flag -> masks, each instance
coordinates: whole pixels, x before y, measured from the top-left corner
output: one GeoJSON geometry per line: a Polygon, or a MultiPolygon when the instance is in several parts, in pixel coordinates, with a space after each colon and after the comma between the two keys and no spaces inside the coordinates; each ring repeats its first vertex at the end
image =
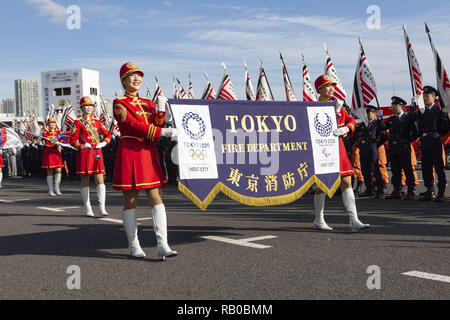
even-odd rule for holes
{"type": "Polygon", "coordinates": [[[15,132],[13,128],[8,128],[4,127],[0,129],[0,150],[3,149],[14,148],[19,147],[19,148],[23,146],[20,136],[15,132]]]}
{"type": "Polygon", "coordinates": [[[164,96],[162,92],[162,89],[160,88],[158,79],[155,77],[156,82],[155,86],[155,90],[152,100],[155,105],[157,102],[157,97],[161,95],[164,96]]]}
{"type": "Polygon", "coordinates": [[[366,106],[377,96],[377,92],[376,83],[374,78],[369,64],[365,55],[363,47],[360,40],[360,53],[357,64],[354,80],[354,84],[352,101],[352,105],[353,113],[365,123],[367,124],[367,116],[365,110],[366,106]]]}
{"type": "Polygon", "coordinates": [[[180,96],[176,85],[175,78],[173,75],[173,99],[180,99],[180,96]]]}
{"type": "Polygon", "coordinates": [[[189,80],[188,97],[190,99],[195,99],[195,96],[193,88],[192,81],[190,73],[189,74],[189,80]]]}
{"type": "Polygon", "coordinates": [[[346,91],[344,89],[343,85],[338,76],[333,63],[329,54],[327,47],[325,45],[326,55],[325,74],[329,76],[332,80],[336,82],[334,97],[335,99],[339,100],[344,101],[347,95],[346,91]]]}
{"type": "Polygon", "coordinates": [[[177,81],[180,89],[179,94],[179,98],[184,99],[188,99],[188,96],[185,90],[181,84],[181,83],[178,78],[176,79],[177,81]]]}
{"type": "Polygon", "coordinates": [[[247,100],[252,101],[256,100],[256,99],[253,86],[248,72],[247,67],[245,60],[244,61],[245,74],[246,88],[246,96],[247,100]]]}
{"type": "Polygon", "coordinates": [[[260,72],[258,81],[256,97],[256,101],[274,101],[274,99],[265,73],[262,62],[260,59],[260,72]]]}
{"type": "Polygon", "coordinates": [[[150,89],[147,83],[146,84],[147,89],[146,92],[146,97],[147,99],[151,99],[152,95],[151,94],[150,89]]]}
{"type": "Polygon", "coordinates": [[[219,85],[219,90],[216,97],[217,100],[237,100],[237,98],[235,90],[230,78],[227,72],[225,64],[223,62],[224,71],[224,75],[220,87],[219,85]]]}
{"type": "Polygon", "coordinates": [[[287,101],[297,101],[296,96],[295,98],[294,90],[291,83],[283,58],[281,52],[280,53],[281,65],[283,76],[285,90],[286,96],[287,101]]]}
{"type": "Polygon", "coordinates": [[[426,31],[428,35],[435,61],[436,72],[437,88],[439,92],[439,100],[441,107],[450,106],[450,83],[447,72],[437,51],[432,40],[428,26],[426,24],[426,31]]]}
{"type": "Polygon", "coordinates": [[[308,102],[314,102],[318,100],[317,97],[313,84],[312,84],[308,69],[304,59],[304,57],[302,53],[303,74],[303,101],[308,102]]]}
{"type": "Polygon", "coordinates": [[[56,140],[57,138],[59,142],[60,141],[64,143],[70,142],[70,141],[72,137],[71,131],[66,131],[61,133],[56,136],[56,140]]]}
{"type": "Polygon", "coordinates": [[[206,73],[205,71],[204,74],[207,81],[201,98],[203,100],[214,100],[216,95],[212,86],[210,82],[206,73]]]}
{"type": "Polygon", "coordinates": [[[63,120],[62,131],[70,131],[73,127],[74,124],[76,120],[76,115],[71,105],[70,105],[66,108],[65,113],[63,120]]]}
{"type": "Polygon", "coordinates": [[[403,25],[403,28],[406,48],[407,52],[407,56],[409,65],[410,76],[412,87],[414,94],[415,99],[416,97],[418,108],[425,108],[423,97],[423,79],[417,59],[410,42],[408,34],[407,34],[405,25],[403,25]]]}

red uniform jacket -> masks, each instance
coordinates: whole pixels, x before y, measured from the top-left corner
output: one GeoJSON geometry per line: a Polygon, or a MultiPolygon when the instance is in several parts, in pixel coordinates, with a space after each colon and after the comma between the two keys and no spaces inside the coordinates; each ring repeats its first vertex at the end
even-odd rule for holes
{"type": "MultiPolygon", "coordinates": [[[[343,142],[342,137],[339,138],[340,160],[340,176],[353,176],[354,172],[352,165],[349,159],[343,142]]],[[[337,113],[337,121],[338,127],[343,127],[345,126],[349,128],[349,134],[353,134],[355,129],[355,120],[348,114],[343,106],[337,113]]],[[[326,100],[320,99],[320,101],[328,101],[326,100]]]]}
{"type": "Polygon", "coordinates": [[[121,139],[117,149],[115,164],[113,184],[113,189],[124,190],[134,190],[154,188],[167,185],[167,179],[160,166],[157,149],[154,141],[159,141],[162,127],[165,120],[165,113],[157,113],[153,102],[149,99],[140,98],[139,96],[126,92],[124,97],[116,99],[113,103],[114,117],[118,123],[121,135],[121,139]]]}
{"type": "Polygon", "coordinates": [[[102,152],[101,149],[96,149],[96,146],[102,141],[109,143],[113,134],[107,130],[99,120],[93,117],[83,116],[75,121],[72,131],[72,139],[71,144],[78,149],[77,156],[77,174],[82,175],[101,174],[105,174],[105,170],[102,152]],[[88,148],[81,150],[80,147],[86,143],[89,143],[94,151],[94,153],[88,148]],[[95,160],[95,154],[100,156],[99,160],[95,160]]]}
{"type": "MultiPolygon", "coordinates": [[[[64,167],[62,160],[61,153],[58,147],[55,143],[45,139],[45,147],[42,161],[41,168],[45,169],[49,169],[62,168],[64,167]]],[[[52,140],[56,138],[61,132],[58,128],[54,130],[44,130],[44,133],[41,135],[44,137],[52,140]]]]}

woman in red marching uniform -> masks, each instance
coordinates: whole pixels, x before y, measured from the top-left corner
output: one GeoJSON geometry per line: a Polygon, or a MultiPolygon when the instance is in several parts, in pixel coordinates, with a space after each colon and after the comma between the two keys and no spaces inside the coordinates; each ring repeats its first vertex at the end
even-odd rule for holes
{"type": "Polygon", "coordinates": [[[80,107],[82,111],[82,117],[75,121],[72,131],[72,145],[78,149],[77,155],[76,170],[77,174],[81,176],[81,195],[85,210],[86,216],[94,216],[90,203],[89,188],[90,176],[94,175],[95,182],[97,186],[97,194],[100,213],[103,216],[107,216],[108,214],[105,208],[106,188],[104,182],[104,178],[105,170],[101,148],[105,147],[111,140],[112,134],[104,127],[100,121],[93,116],[94,105],[89,97],[83,97],[80,101],[80,107]]]}
{"type": "Polygon", "coordinates": [[[154,141],[159,141],[161,136],[176,137],[176,129],[168,128],[162,128],[165,120],[165,116],[167,99],[160,95],[157,108],[150,99],[140,98],[138,94],[144,74],[133,62],[123,64],[120,70],[120,79],[125,90],[125,96],[113,101],[114,116],[117,121],[121,134],[121,139],[117,149],[114,173],[113,188],[117,190],[122,190],[124,199],[123,223],[132,257],[142,258],[146,255],[141,248],[137,237],[136,207],[140,189],[145,190],[149,203],[152,208],[152,219],[157,241],[157,254],[159,259],[163,260],[167,257],[174,256],[178,253],[170,249],[167,239],[167,223],[165,207],[162,200],[162,187],[167,185],[167,180],[160,166],[157,150],[154,141]]]}
{"type": "MultiPolygon", "coordinates": [[[[342,199],[346,210],[349,216],[350,220],[349,226],[353,232],[369,227],[369,225],[360,222],[357,215],[356,203],[353,191],[351,178],[354,173],[350,160],[348,158],[342,138],[339,138],[340,160],[340,167],[342,199]]],[[[336,103],[336,110],[338,125],[338,129],[332,132],[335,136],[342,137],[348,134],[352,134],[355,128],[355,121],[346,111],[343,106],[343,102],[338,100],[336,103]]],[[[316,229],[327,231],[334,230],[326,224],[324,217],[325,195],[319,188],[314,197],[314,204],[316,216],[315,220],[313,224],[316,229]]],[[[320,96],[319,101],[332,101],[334,95],[336,83],[328,75],[323,75],[316,79],[315,84],[316,89],[320,96]]]]}
{"type": "Polygon", "coordinates": [[[0,189],[2,189],[2,184],[3,174],[2,169],[5,167],[2,157],[3,152],[1,148],[0,150],[0,189]]]}
{"type": "Polygon", "coordinates": [[[62,159],[61,153],[59,148],[60,144],[57,140],[58,135],[62,132],[57,128],[56,121],[52,118],[48,118],[47,125],[48,129],[44,130],[42,137],[55,141],[53,142],[45,139],[45,146],[41,168],[46,169],[47,171],[47,182],[50,196],[63,195],[60,191],[61,175],[62,177],[61,170],[64,166],[62,159]]]}

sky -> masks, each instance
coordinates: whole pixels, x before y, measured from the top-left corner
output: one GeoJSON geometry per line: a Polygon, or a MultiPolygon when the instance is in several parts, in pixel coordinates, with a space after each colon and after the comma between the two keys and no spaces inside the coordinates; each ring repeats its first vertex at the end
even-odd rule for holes
{"type": "MultiPolygon", "coordinates": [[[[279,52],[282,52],[298,101],[302,96],[302,52],[313,80],[324,72],[325,59],[324,42],[326,44],[338,74],[351,101],[352,85],[359,52],[358,35],[360,36],[371,68],[377,82],[379,102],[388,106],[393,92],[409,102],[412,96],[402,25],[405,24],[422,72],[425,84],[436,86],[433,56],[423,22],[428,23],[436,47],[446,68],[450,68],[450,8],[445,1],[397,1],[359,1],[245,0],[233,1],[137,0],[129,1],[109,0],[20,0],[15,1],[3,1],[0,13],[2,45],[0,52],[0,99],[14,98],[14,80],[21,78],[41,79],[41,71],[75,68],[93,69],[100,71],[100,88],[106,99],[113,99],[115,92],[120,92],[119,69],[124,62],[133,61],[145,72],[144,82],[154,91],[156,75],[166,97],[172,96],[172,76],[179,78],[184,87],[188,88],[188,73],[192,76],[195,94],[199,99],[205,85],[204,71],[206,71],[216,92],[224,73],[222,62],[226,65],[239,99],[245,99],[245,85],[243,61],[245,59],[255,90],[259,73],[259,59],[263,62],[267,77],[276,101],[285,99],[279,52]],[[67,22],[70,15],[65,12],[70,5],[79,6],[81,15],[80,29],[68,29],[67,22]],[[368,12],[368,8],[374,5],[380,9],[380,29],[369,29],[367,23],[373,21],[373,11],[368,12]]],[[[140,94],[145,96],[145,84],[140,94]]]]}

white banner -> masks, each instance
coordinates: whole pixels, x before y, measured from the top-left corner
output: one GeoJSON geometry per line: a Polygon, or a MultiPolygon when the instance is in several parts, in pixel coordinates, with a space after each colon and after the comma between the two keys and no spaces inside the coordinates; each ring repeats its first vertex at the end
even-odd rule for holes
{"type": "Polygon", "coordinates": [[[327,174],[340,171],[339,142],[339,138],[334,136],[332,132],[337,128],[337,123],[335,110],[334,106],[327,106],[323,107],[309,107],[307,108],[314,159],[315,173],[316,175],[327,174]]]}
{"type": "Polygon", "coordinates": [[[178,105],[172,104],[171,108],[176,127],[178,128],[178,152],[180,180],[195,179],[218,179],[218,175],[214,143],[209,110],[209,106],[201,105],[178,105]]]}

